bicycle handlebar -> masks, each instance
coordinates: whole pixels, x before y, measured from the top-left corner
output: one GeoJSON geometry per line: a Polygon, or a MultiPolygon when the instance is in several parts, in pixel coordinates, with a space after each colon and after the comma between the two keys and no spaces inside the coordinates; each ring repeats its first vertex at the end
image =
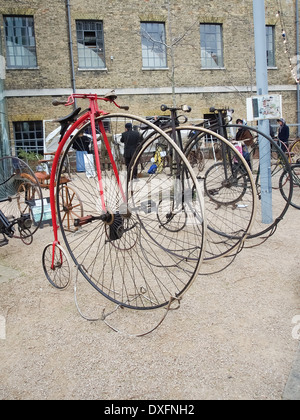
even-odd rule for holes
{"type": "Polygon", "coordinates": [[[52,103],[53,106],[66,105],[67,105],[68,101],[63,101],[53,100],[52,103]]]}
{"type": "Polygon", "coordinates": [[[80,94],[74,93],[69,96],[67,101],[61,101],[56,99],[52,101],[52,105],[55,106],[63,105],[66,106],[70,106],[74,104],[76,98],[77,99],[88,99],[91,101],[96,101],[100,100],[112,103],[120,109],[126,110],[128,111],[129,110],[129,106],[120,106],[114,101],[117,99],[117,95],[115,93],[113,89],[111,92],[109,92],[102,97],[98,97],[98,95],[96,94],[80,94]]]}
{"type": "Polygon", "coordinates": [[[168,107],[168,106],[164,104],[162,105],[161,106],[161,110],[164,112],[168,110],[172,111],[176,111],[191,112],[192,108],[190,106],[186,105],[182,105],[179,107],[168,107]]]}

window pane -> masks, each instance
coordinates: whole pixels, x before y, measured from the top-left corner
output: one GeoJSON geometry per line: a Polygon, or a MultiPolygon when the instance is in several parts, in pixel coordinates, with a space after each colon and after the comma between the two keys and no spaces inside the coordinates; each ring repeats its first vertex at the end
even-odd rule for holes
{"type": "Polygon", "coordinates": [[[218,24],[217,25],[209,24],[201,24],[200,27],[201,51],[201,58],[202,68],[216,68],[224,66],[223,57],[223,48],[222,29],[222,25],[218,24]]]}
{"type": "Polygon", "coordinates": [[[104,38],[103,29],[103,23],[100,21],[76,21],[77,38],[78,56],[79,64],[79,68],[98,69],[106,68],[105,61],[104,38]]]}
{"type": "Polygon", "coordinates": [[[141,25],[142,56],[143,60],[143,68],[167,68],[166,46],[165,27],[164,23],[148,22],[142,22],[141,25]]]}
{"type": "Polygon", "coordinates": [[[17,153],[22,149],[27,152],[32,152],[38,154],[43,154],[44,150],[43,149],[43,125],[42,121],[31,121],[29,122],[14,122],[13,124],[14,130],[15,146],[17,153]]]}
{"type": "Polygon", "coordinates": [[[266,26],[266,34],[267,52],[266,50],[267,56],[267,63],[268,67],[274,67],[276,66],[275,61],[275,51],[274,32],[274,26],[266,26]]]}
{"type": "Polygon", "coordinates": [[[34,28],[34,22],[33,17],[4,16],[7,58],[7,66],[11,68],[22,68],[35,67],[37,66],[36,51],[34,28]]]}

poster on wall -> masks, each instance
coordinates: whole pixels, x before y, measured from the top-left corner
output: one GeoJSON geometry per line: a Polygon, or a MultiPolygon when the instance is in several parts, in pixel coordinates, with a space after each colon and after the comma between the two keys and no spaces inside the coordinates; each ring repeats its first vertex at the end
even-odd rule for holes
{"type": "Polygon", "coordinates": [[[247,121],[269,120],[273,120],[277,119],[282,118],[282,95],[263,95],[259,96],[252,97],[247,99],[247,121]]]}
{"type": "Polygon", "coordinates": [[[42,227],[46,224],[48,224],[52,226],[52,220],[51,211],[50,198],[48,197],[43,199],[43,203],[39,200],[33,200],[29,202],[33,219],[34,225],[41,223],[40,227],[42,227]],[[41,219],[41,215],[42,217],[42,222],[41,219]],[[43,211],[43,216],[42,214],[43,211]]]}

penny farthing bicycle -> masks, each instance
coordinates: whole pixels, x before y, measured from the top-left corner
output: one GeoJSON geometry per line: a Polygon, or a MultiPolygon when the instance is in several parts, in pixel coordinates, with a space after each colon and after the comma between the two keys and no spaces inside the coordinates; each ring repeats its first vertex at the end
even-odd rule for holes
{"type": "Polygon", "coordinates": [[[70,255],[78,271],[95,289],[111,301],[125,307],[141,310],[153,309],[169,305],[170,298],[179,299],[197,276],[203,258],[205,239],[205,223],[202,194],[199,184],[186,158],[180,149],[167,134],[144,119],[124,112],[112,113],[99,109],[98,102],[103,101],[128,111],[128,107],[121,107],[116,104],[116,95],[112,92],[100,98],[95,94],[72,94],[66,102],[55,101],[54,105],[73,106],[75,101],[89,101],[89,109],[81,114],[78,107],[69,116],[57,120],[62,126],[60,143],[53,162],[50,183],[50,196],[54,237],[54,242],[47,245],[43,253],[43,267],[47,278],[54,287],[64,289],[69,284],[71,272],[68,255],[70,255]],[[122,161],[119,146],[120,135],[129,121],[136,130],[145,125],[159,134],[141,144],[133,165],[139,166],[139,176],[135,178],[136,172],[132,165],[127,170],[122,161]],[[65,205],[64,197],[55,186],[67,177],[69,186],[80,194],[82,205],[82,213],[73,219],[72,229],[66,229],[63,221],[65,205]],[[177,207],[169,224],[162,222],[159,214],[161,199],[170,196],[177,207]],[[168,157],[168,162],[155,171],[151,170],[152,161],[148,158],[156,152],[158,141],[164,153],[162,158],[168,157]],[[83,135],[92,140],[88,151],[82,141],[83,135]],[[63,238],[67,252],[62,247],[58,237],[59,229],[63,238]],[[76,150],[76,162],[70,163],[69,155],[76,150]]]}

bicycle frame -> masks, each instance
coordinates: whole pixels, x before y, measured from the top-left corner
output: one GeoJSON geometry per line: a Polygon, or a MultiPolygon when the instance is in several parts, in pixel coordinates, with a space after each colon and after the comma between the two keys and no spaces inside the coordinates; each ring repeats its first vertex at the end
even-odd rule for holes
{"type": "MultiPolygon", "coordinates": [[[[58,227],[56,217],[55,188],[56,183],[55,180],[59,159],[61,153],[67,141],[74,132],[75,130],[83,128],[86,123],[91,122],[93,145],[95,152],[95,161],[98,178],[99,190],[100,198],[103,212],[106,212],[106,209],[104,197],[104,192],[101,173],[101,167],[99,155],[99,150],[97,142],[96,123],[95,119],[100,116],[108,115],[108,113],[99,109],[97,100],[102,100],[114,103],[118,108],[122,108],[110,97],[99,97],[95,94],[72,94],[65,103],[55,103],[67,106],[73,105],[76,98],[89,99],[90,105],[88,111],[80,117],[71,126],[66,132],[60,142],[54,157],[50,178],[50,203],[54,236],[52,262],[52,268],[54,263],[54,256],[55,246],[60,244],[58,237],[58,227]]],[[[99,124],[99,129],[102,135],[112,166],[117,181],[124,201],[126,201],[126,196],[121,185],[118,171],[102,121],[100,119],[99,124]]]]}

